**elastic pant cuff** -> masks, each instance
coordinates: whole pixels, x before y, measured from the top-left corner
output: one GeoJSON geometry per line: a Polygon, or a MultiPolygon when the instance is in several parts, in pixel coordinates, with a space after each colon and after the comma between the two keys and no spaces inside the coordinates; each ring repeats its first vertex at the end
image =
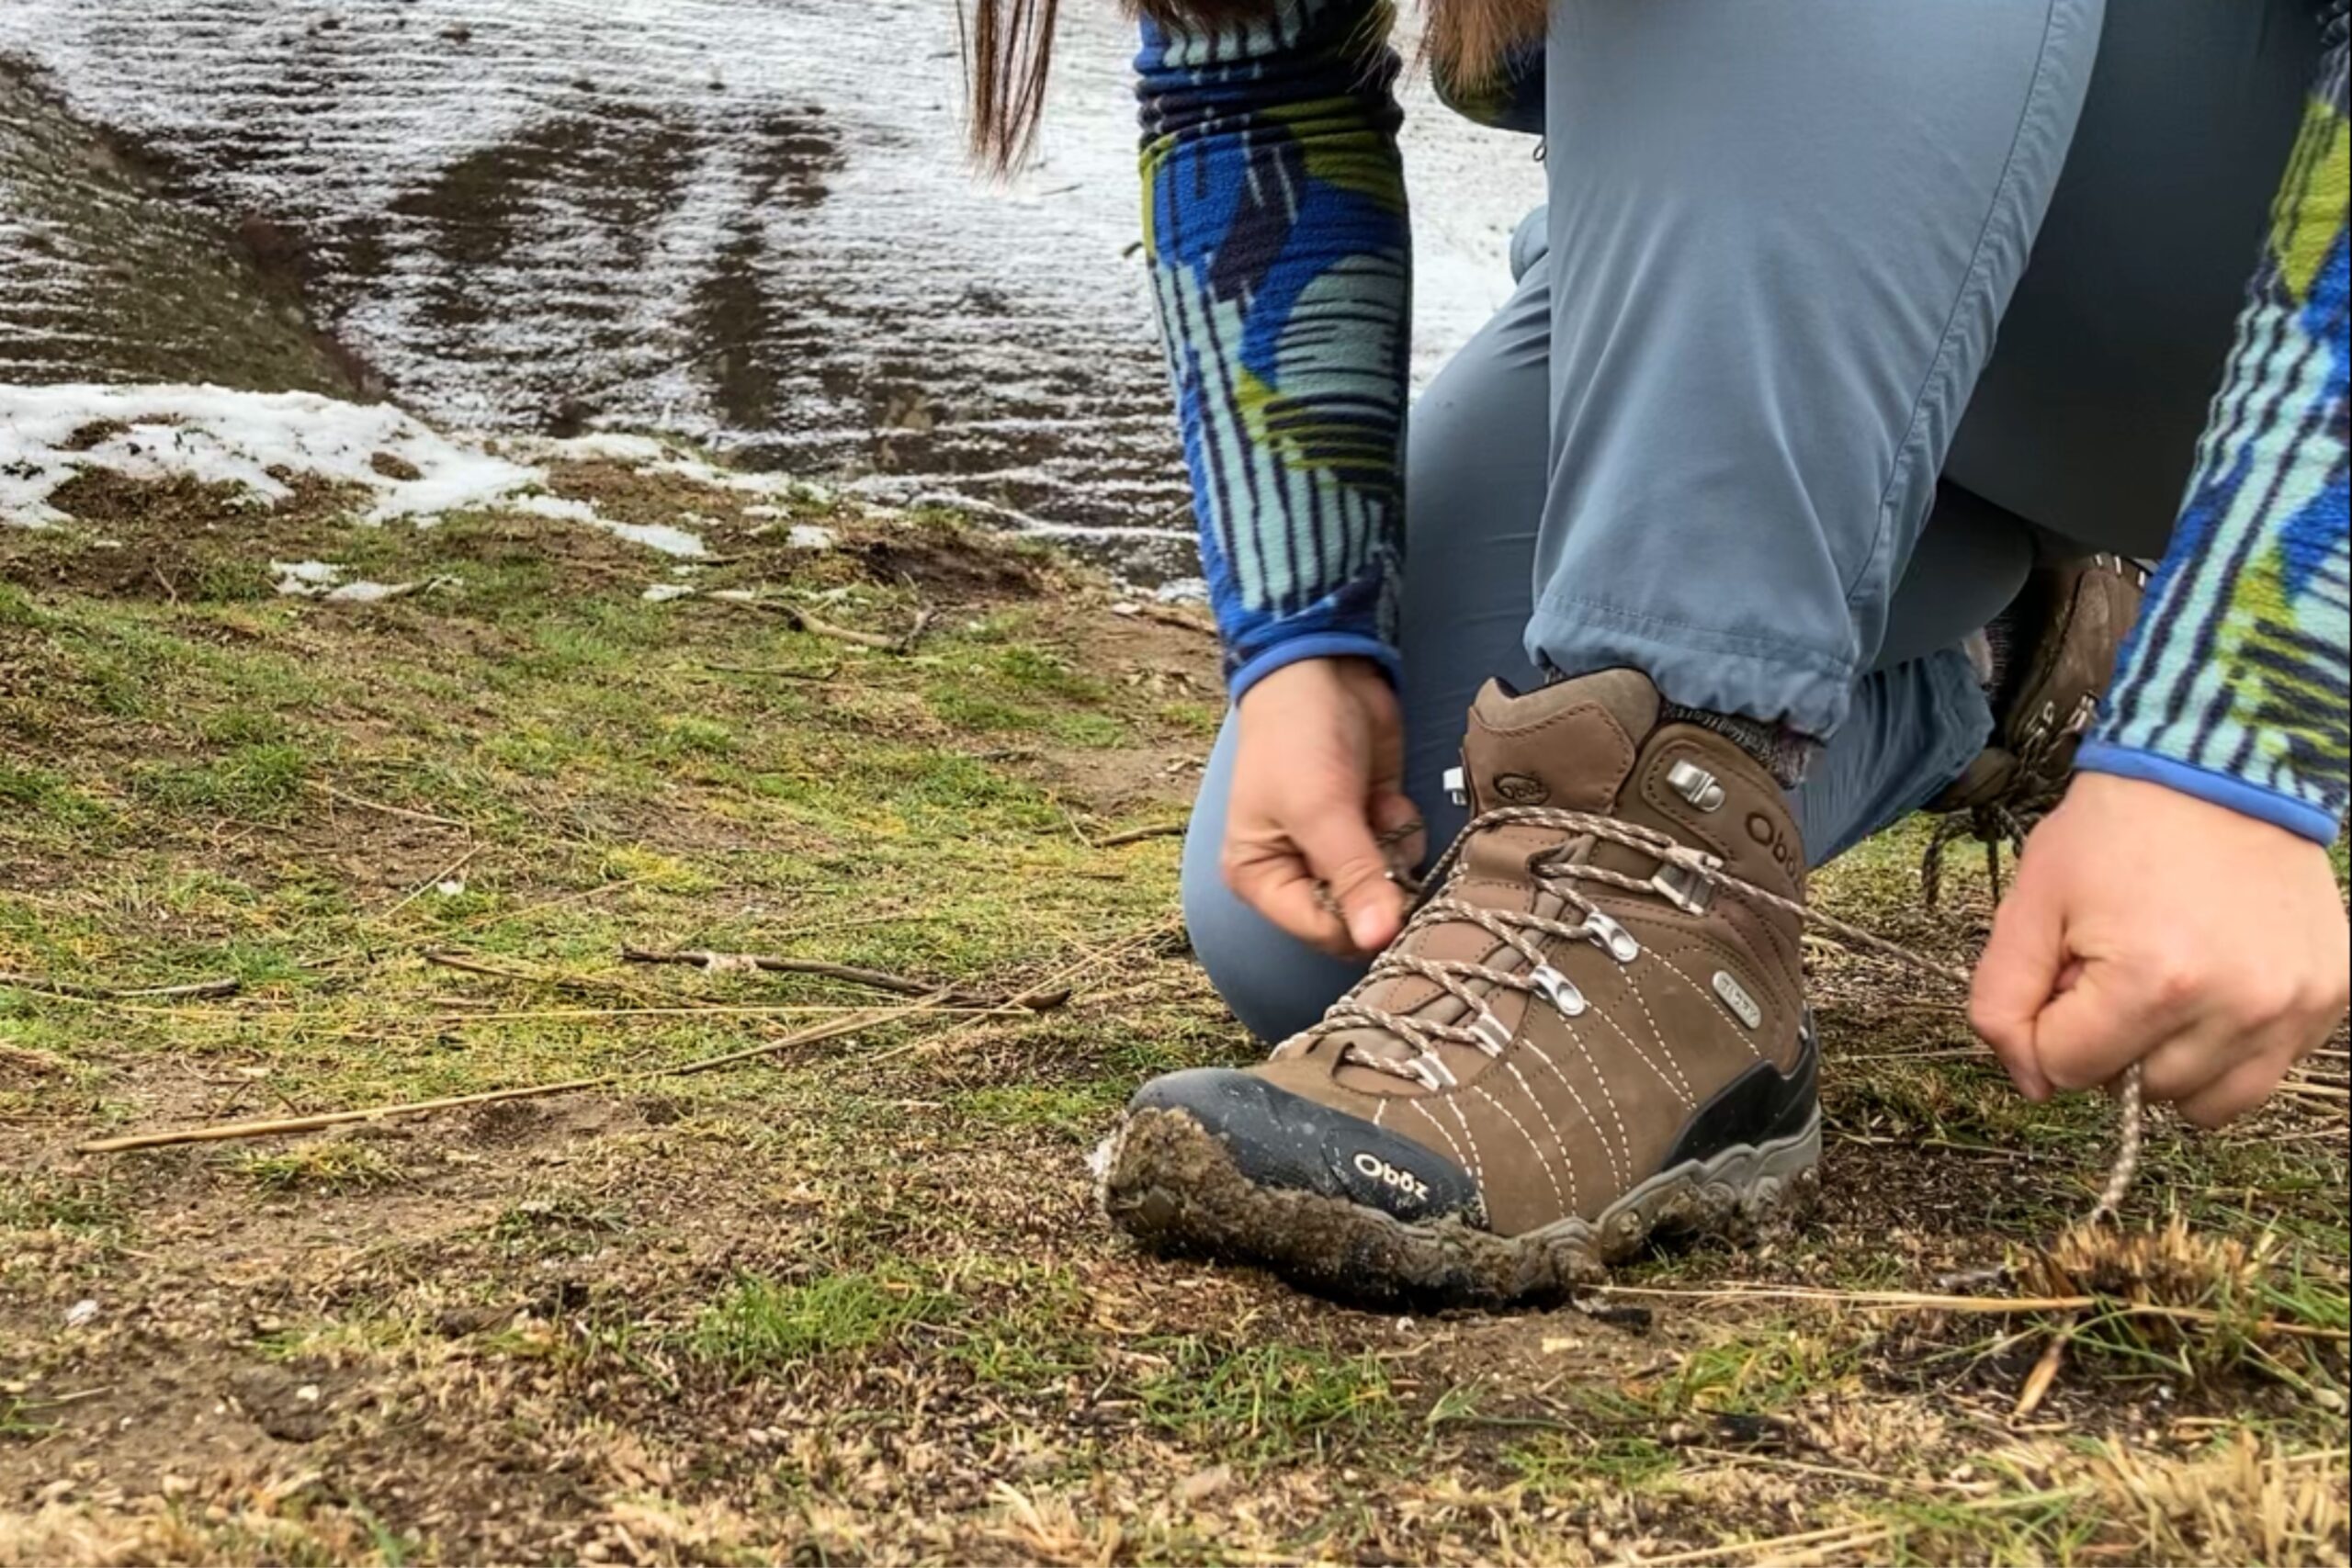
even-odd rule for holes
{"type": "Polygon", "coordinates": [[[1852,660],[1705,628],[1664,623],[1610,606],[1562,596],[1547,599],[1535,609],[1527,633],[1530,659],[1569,677],[1616,668],[1634,668],[1648,676],[1667,702],[1677,706],[1744,716],[1777,725],[1818,741],[1830,739],[1848,716],[1858,672],[1852,660]]]}

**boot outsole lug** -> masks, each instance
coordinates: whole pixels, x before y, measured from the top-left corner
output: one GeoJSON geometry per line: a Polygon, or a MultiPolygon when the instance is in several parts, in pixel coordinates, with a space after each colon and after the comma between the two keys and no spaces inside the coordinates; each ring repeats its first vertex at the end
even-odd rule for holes
{"type": "Polygon", "coordinates": [[[1597,1224],[1574,1218],[1511,1238],[1453,1219],[1412,1223],[1342,1199],[1257,1185],[1240,1174],[1222,1144],[1182,1111],[1132,1111],[1106,1143],[1101,1159],[1102,1206],[1112,1221],[1151,1252],[1267,1268],[1295,1285],[1340,1300],[1369,1305],[1418,1309],[1556,1305],[1603,1281],[1610,1267],[1639,1252],[1654,1236],[1705,1235],[1748,1242],[1791,1229],[1818,1199],[1818,1111],[1801,1134],[1779,1143],[1726,1149],[1705,1162],[1658,1174],[1622,1199],[1597,1224]]]}

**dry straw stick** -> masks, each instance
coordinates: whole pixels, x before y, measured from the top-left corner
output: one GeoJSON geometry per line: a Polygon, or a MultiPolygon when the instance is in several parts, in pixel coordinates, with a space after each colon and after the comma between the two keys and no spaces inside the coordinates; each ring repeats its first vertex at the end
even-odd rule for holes
{"type": "Polygon", "coordinates": [[[1188,819],[1151,825],[1116,833],[1093,840],[1091,847],[1098,850],[1116,847],[1159,838],[1180,836],[1188,830],[1188,819]]]}
{"type": "MultiPolygon", "coordinates": [[[[757,953],[732,953],[698,950],[658,951],[625,946],[619,955],[628,963],[691,965],[713,974],[751,971],[807,975],[904,995],[924,995],[934,989],[926,983],[885,972],[821,961],[757,953]]],[[[1033,990],[1009,998],[951,989],[945,993],[950,1007],[992,1009],[1012,1007],[1044,1012],[1060,1007],[1070,998],[1069,989],[1033,990]]]]}
{"type": "Polygon", "coordinates": [[[911,1006],[879,1009],[811,1027],[761,1044],[674,1066],[662,1066],[421,1101],[403,1102],[304,1116],[230,1122],[93,1140],[77,1145],[77,1153],[98,1154],[277,1135],[503,1102],[542,1098],[656,1078],[684,1077],[715,1070],[796,1047],[835,1038],[900,1018],[939,1011],[945,993],[937,993],[911,1006]]]}
{"type": "Polygon", "coordinates": [[[81,985],[29,975],[0,972],[0,987],[12,987],[75,1000],[107,1002],[137,998],[162,999],[209,999],[234,996],[242,989],[242,980],[230,978],[172,986],[125,989],[81,985]]]}
{"type": "Polygon", "coordinates": [[[2039,1297],[2004,1297],[1734,1285],[1707,1289],[1689,1289],[1603,1285],[1594,1294],[1600,1298],[1623,1296],[1720,1302],[1770,1300],[1817,1303],[1828,1305],[1973,1314],[2008,1315],[2098,1310],[2105,1315],[2162,1318],[2194,1324],[2224,1324],[2290,1337],[2343,1342],[2352,1339],[2352,1330],[2267,1319],[2251,1321],[2211,1309],[2138,1302],[2085,1294],[2039,1297]]]}

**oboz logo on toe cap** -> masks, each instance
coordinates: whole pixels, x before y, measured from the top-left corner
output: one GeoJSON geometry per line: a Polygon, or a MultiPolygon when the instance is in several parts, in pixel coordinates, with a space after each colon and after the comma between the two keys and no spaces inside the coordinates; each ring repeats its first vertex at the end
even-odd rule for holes
{"type": "Polygon", "coordinates": [[[1529,775],[1515,773],[1506,773],[1496,776],[1493,786],[1495,794],[1503,800],[1518,805],[1528,806],[1540,805],[1548,798],[1548,787],[1541,779],[1529,775]]]}
{"type": "Polygon", "coordinates": [[[1368,1151],[1360,1151],[1351,1157],[1354,1168],[1364,1177],[1420,1201],[1427,1201],[1430,1195],[1427,1183],[1411,1172],[1394,1166],[1368,1151]]]}

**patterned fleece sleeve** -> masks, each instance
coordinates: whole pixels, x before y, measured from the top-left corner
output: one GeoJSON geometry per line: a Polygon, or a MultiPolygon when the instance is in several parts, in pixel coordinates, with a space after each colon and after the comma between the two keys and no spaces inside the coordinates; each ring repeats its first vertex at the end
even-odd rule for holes
{"type": "Polygon", "coordinates": [[[2170,549],[2123,655],[2109,700],[2078,760],[2081,768],[2157,782],[2329,843],[2341,831],[2352,769],[2352,617],[2347,617],[2347,159],[2346,0],[2329,0],[2322,72],[2278,200],[2221,391],[2215,400],[2170,549]]]}
{"type": "Polygon", "coordinates": [[[1146,23],[1138,62],[1146,241],[1193,489],[1205,574],[1226,649],[1226,675],[1233,696],[1280,666],[1313,656],[1363,655],[1395,674],[1394,621],[1400,565],[1401,442],[1408,372],[1409,238],[1392,90],[1398,62],[1384,43],[1391,14],[1385,0],[1283,0],[1269,21],[1189,34],[1146,23]]]}

